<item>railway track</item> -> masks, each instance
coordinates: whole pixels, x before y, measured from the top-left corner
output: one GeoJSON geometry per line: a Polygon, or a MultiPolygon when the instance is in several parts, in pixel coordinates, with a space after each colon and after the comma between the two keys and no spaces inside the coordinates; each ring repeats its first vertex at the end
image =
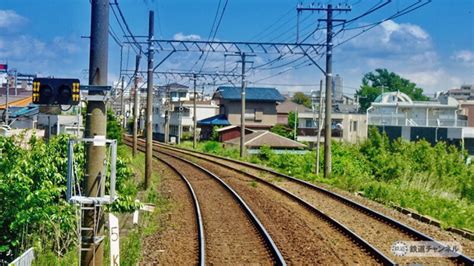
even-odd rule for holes
{"type": "MultiPolygon", "coordinates": [[[[239,193],[253,209],[274,238],[287,261],[292,264],[355,264],[374,265],[378,264],[393,265],[394,262],[345,226],[331,218],[324,213],[292,194],[276,187],[268,182],[258,182],[263,185],[253,187],[248,180],[241,180],[234,178],[228,178],[230,173],[219,173],[227,183],[239,193]]],[[[172,157],[177,160],[187,160],[178,156],[159,150],[160,156],[172,157]]],[[[217,169],[212,169],[215,174],[217,169]]]]}
{"type": "MultiPolygon", "coordinates": [[[[170,157],[158,156],[156,152],[152,155],[175,171],[186,183],[193,198],[198,222],[199,256],[199,264],[249,263],[285,265],[285,261],[269,234],[252,211],[236,192],[218,177],[202,167],[191,162],[170,157]]],[[[139,146],[139,150],[144,151],[144,147],[139,146]]],[[[125,141],[129,146],[131,142],[125,141]]]]}
{"type": "Polygon", "coordinates": [[[291,191],[294,197],[302,198],[307,204],[320,208],[333,219],[360,235],[370,245],[386,254],[391,262],[401,263],[440,264],[460,264],[473,265],[473,260],[467,256],[462,254],[455,258],[430,258],[398,257],[392,254],[390,249],[393,242],[401,240],[412,241],[437,241],[432,238],[424,234],[389,217],[360,204],[350,199],[328,190],[305,181],[275,172],[275,171],[248,163],[235,160],[188,150],[184,150],[155,143],[160,148],[179,153],[183,156],[190,156],[201,161],[202,164],[214,164],[262,182],[267,182],[283,190],[291,191]]]}

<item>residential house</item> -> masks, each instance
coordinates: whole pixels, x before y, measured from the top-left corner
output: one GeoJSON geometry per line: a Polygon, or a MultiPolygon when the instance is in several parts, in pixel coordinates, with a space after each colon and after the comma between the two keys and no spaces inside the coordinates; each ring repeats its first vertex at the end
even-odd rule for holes
{"type": "Polygon", "coordinates": [[[288,124],[288,116],[290,112],[295,112],[300,113],[308,111],[308,108],[307,108],[303,105],[295,103],[288,98],[287,98],[282,102],[278,103],[276,107],[277,111],[277,124],[286,125],[288,124]]]}
{"type": "MultiPolygon", "coordinates": [[[[367,118],[365,114],[353,113],[344,113],[339,112],[331,114],[332,118],[331,129],[333,139],[350,143],[356,143],[367,138],[367,118]]],[[[298,113],[298,118],[297,141],[309,142],[314,146],[317,142],[317,137],[319,125],[318,126],[319,114],[316,112],[308,112],[298,113]]],[[[321,124],[321,133],[320,142],[324,142],[324,122],[321,124]]],[[[321,121],[324,121],[325,117],[324,112],[321,121]]]]}
{"type": "MultiPolygon", "coordinates": [[[[257,129],[268,129],[277,124],[277,103],[285,100],[278,90],[274,88],[252,87],[248,87],[246,90],[246,96],[245,117],[246,127],[257,129]]],[[[241,121],[241,87],[220,86],[216,91],[213,96],[219,107],[219,114],[225,115],[231,125],[240,125],[241,121]]]]}
{"type": "MultiPolygon", "coordinates": [[[[192,92],[190,92],[188,87],[177,83],[172,83],[160,88],[156,96],[158,99],[154,101],[153,120],[153,124],[154,138],[163,140],[167,130],[171,137],[180,138],[185,133],[193,133],[194,100],[194,96],[192,92]]],[[[204,100],[196,99],[196,118],[198,121],[216,115],[218,112],[219,108],[215,101],[211,100],[204,100]]]]}
{"type": "Polygon", "coordinates": [[[455,99],[446,95],[440,95],[436,101],[412,101],[408,95],[400,92],[389,92],[379,96],[367,111],[367,115],[369,124],[377,127],[381,132],[385,132],[390,139],[395,139],[400,137],[412,141],[422,139],[426,140],[434,145],[439,141],[444,141],[467,149],[469,153],[474,154],[474,128],[468,126],[466,117],[461,114],[461,104],[455,99]]]}
{"type": "Polygon", "coordinates": [[[453,89],[449,90],[445,93],[444,94],[448,96],[452,97],[459,101],[462,109],[460,114],[465,115],[467,118],[467,125],[470,127],[474,127],[474,86],[473,84],[467,85],[469,84],[464,84],[466,85],[462,85],[459,89],[453,89]]]}
{"type": "MultiPolygon", "coordinates": [[[[296,153],[300,153],[305,152],[306,145],[296,141],[287,138],[266,130],[257,130],[253,132],[245,135],[245,141],[244,145],[248,153],[252,154],[259,153],[260,148],[265,146],[271,148],[274,152],[278,153],[289,152],[296,153]]],[[[229,140],[224,141],[224,146],[229,146],[238,147],[240,144],[240,136],[229,140]]]]}
{"type": "MultiPolygon", "coordinates": [[[[235,138],[240,138],[241,128],[240,126],[236,125],[231,125],[229,126],[223,127],[216,130],[217,134],[218,134],[218,138],[220,142],[224,142],[235,138]]],[[[248,128],[245,128],[245,135],[247,135],[255,132],[256,131],[248,128]]]]}

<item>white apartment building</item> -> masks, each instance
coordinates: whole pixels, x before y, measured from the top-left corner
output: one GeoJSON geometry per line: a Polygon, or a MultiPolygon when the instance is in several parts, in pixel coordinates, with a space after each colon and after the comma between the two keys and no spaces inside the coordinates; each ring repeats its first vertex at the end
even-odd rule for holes
{"type": "MultiPolygon", "coordinates": [[[[194,114],[193,109],[193,93],[189,91],[188,87],[177,83],[173,83],[162,87],[160,87],[157,97],[160,97],[154,101],[153,118],[153,130],[156,138],[161,139],[165,133],[166,129],[166,124],[167,114],[168,112],[169,126],[169,132],[170,136],[180,136],[184,133],[193,131],[193,118],[194,114]]],[[[203,100],[198,98],[196,101],[196,117],[197,121],[219,114],[219,107],[214,100],[203,100]]]]}
{"type": "MultiPolygon", "coordinates": [[[[332,113],[332,123],[331,130],[333,139],[336,140],[352,143],[356,143],[367,138],[367,118],[365,114],[351,113],[332,113]]],[[[317,143],[318,117],[318,113],[308,112],[298,113],[298,119],[297,140],[312,143],[317,143]]],[[[321,128],[321,135],[320,142],[324,142],[324,121],[321,128]]],[[[323,113],[322,118],[322,122],[325,116],[323,113]]]]}
{"type": "Polygon", "coordinates": [[[367,111],[369,125],[382,125],[405,126],[441,126],[460,127],[468,125],[466,121],[459,119],[460,106],[458,101],[452,97],[441,95],[437,101],[412,101],[408,95],[400,92],[389,92],[381,95],[375,100],[367,111]]]}
{"type": "Polygon", "coordinates": [[[411,141],[415,141],[423,139],[429,142],[433,145],[440,141],[460,147],[467,150],[470,154],[474,154],[474,127],[468,127],[466,116],[461,115],[461,106],[459,102],[452,97],[446,95],[442,95],[438,97],[437,101],[413,101],[406,94],[398,92],[389,92],[379,96],[367,111],[367,117],[370,125],[377,127],[380,132],[385,132],[390,139],[402,138],[411,141]]]}

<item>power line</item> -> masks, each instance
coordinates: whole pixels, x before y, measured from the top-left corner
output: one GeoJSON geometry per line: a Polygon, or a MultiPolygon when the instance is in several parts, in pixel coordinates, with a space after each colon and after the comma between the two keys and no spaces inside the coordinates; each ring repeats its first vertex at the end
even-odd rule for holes
{"type": "MultiPolygon", "coordinates": [[[[223,17],[228,3],[228,0],[226,0],[226,2],[225,3],[219,19],[216,27],[215,28],[214,33],[212,37],[211,41],[214,41],[216,35],[221,23],[223,17]]],[[[209,50],[206,54],[206,55],[201,66],[200,70],[201,72],[204,67],[205,63],[207,60],[209,54],[209,50]]],[[[212,30],[211,31],[212,33],[212,30]]]]}
{"type": "Polygon", "coordinates": [[[365,29],[358,33],[340,42],[333,47],[335,47],[339,46],[363,34],[381,24],[386,21],[393,19],[412,12],[432,2],[429,0],[426,2],[419,5],[418,5],[421,1],[421,0],[405,8],[400,11],[398,11],[393,15],[387,18],[377,22],[367,25],[360,27],[355,27],[347,29],[345,29],[345,31],[363,28],[365,28],[365,29]]]}
{"type": "MultiPolygon", "coordinates": [[[[271,24],[263,30],[258,33],[251,38],[250,37],[250,41],[260,39],[264,38],[258,38],[259,36],[268,30],[272,28],[277,26],[280,21],[281,21],[294,10],[292,6],[284,15],[283,15],[278,18],[277,21],[271,24]]],[[[293,19],[294,19],[294,15],[293,17],[283,23],[283,25],[285,25],[293,19]]],[[[270,31],[270,34],[274,32],[275,31],[270,31]]],[[[265,36],[269,35],[268,33],[263,36],[265,36]]],[[[278,28],[279,27],[275,28],[278,29],[278,28]]]]}
{"type": "MultiPolygon", "coordinates": [[[[386,5],[392,1],[390,0],[388,0],[384,3],[380,4],[381,1],[362,14],[346,21],[342,22],[343,23],[333,25],[333,27],[344,25],[347,23],[349,23],[355,21],[372,13],[386,5]]],[[[318,30],[318,28],[317,28],[313,31],[302,40],[302,42],[304,42],[318,30]]],[[[324,28],[319,28],[322,29],[326,29],[326,27],[322,27],[324,28]]]]}
{"type": "MultiPolygon", "coordinates": [[[[211,37],[214,30],[215,24],[217,20],[218,15],[219,15],[221,3],[221,0],[219,0],[215,15],[213,21],[210,32],[208,38],[209,41],[211,37]]],[[[194,68],[201,59],[203,57],[204,53],[205,52],[202,52],[198,59],[195,62],[191,68],[191,69],[195,69],[194,68]]]]}
{"type": "MultiPolygon", "coordinates": [[[[283,36],[287,35],[290,32],[296,28],[296,25],[294,25],[288,29],[277,36],[269,40],[271,42],[276,40],[283,36]]],[[[309,19],[311,16],[311,14],[309,14],[300,22],[302,23],[309,19]]],[[[296,35],[296,33],[293,34],[296,35]]]]}
{"type": "Polygon", "coordinates": [[[129,37],[131,38],[133,42],[132,43],[137,47],[138,51],[134,49],[136,53],[141,52],[141,47],[139,43],[138,43],[129,26],[119,5],[118,0],[115,0],[113,4],[111,3],[110,5],[113,12],[114,16],[119,24],[119,25],[123,32],[126,39],[130,42],[129,37]],[[114,5],[117,10],[121,19],[121,23],[114,8],[113,9],[114,5]],[[125,30],[123,26],[122,27],[122,22],[125,27],[125,30]]]}
{"type": "Polygon", "coordinates": [[[119,42],[118,38],[110,25],[109,26],[109,31],[108,29],[109,34],[117,45],[120,47],[122,47],[122,45],[120,41],[119,42]]]}

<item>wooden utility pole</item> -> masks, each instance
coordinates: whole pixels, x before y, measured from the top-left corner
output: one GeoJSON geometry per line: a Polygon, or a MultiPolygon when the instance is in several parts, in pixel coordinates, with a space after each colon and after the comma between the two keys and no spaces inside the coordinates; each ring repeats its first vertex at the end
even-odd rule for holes
{"type": "MultiPolygon", "coordinates": [[[[89,85],[107,86],[108,62],[108,41],[109,19],[109,0],[91,0],[91,23],[90,48],[89,85]]],[[[86,197],[102,197],[105,193],[105,181],[104,162],[106,158],[106,146],[96,146],[92,143],[86,145],[86,165],[84,193],[86,197]]],[[[106,138],[106,103],[103,101],[88,101],[87,107],[86,128],[85,132],[86,138],[106,138]]],[[[93,231],[82,231],[81,234],[82,239],[81,244],[81,265],[103,265],[103,259],[104,243],[100,239],[96,244],[93,231]]],[[[94,210],[84,211],[84,227],[93,228],[97,220],[97,234],[102,235],[104,231],[104,215],[100,211],[96,218],[94,210]]],[[[90,94],[99,93],[90,91],[90,94]]]]}
{"type": "Polygon", "coordinates": [[[149,188],[150,185],[153,167],[152,166],[153,161],[152,154],[153,153],[152,148],[153,128],[152,130],[153,107],[153,70],[154,52],[153,48],[154,30],[154,11],[149,11],[149,24],[148,47],[148,57],[147,80],[147,94],[146,117],[146,150],[145,173],[145,189],[149,188]]]}
{"type": "Polygon", "coordinates": [[[139,55],[136,55],[136,60],[134,78],[134,83],[133,87],[134,95],[133,116],[133,153],[132,151],[133,157],[135,157],[138,151],[137,143],[138,133],[138,121],[139,111],[138,80],[138,72],[140,64],[141,54],[137,54],[139,55]]]}

